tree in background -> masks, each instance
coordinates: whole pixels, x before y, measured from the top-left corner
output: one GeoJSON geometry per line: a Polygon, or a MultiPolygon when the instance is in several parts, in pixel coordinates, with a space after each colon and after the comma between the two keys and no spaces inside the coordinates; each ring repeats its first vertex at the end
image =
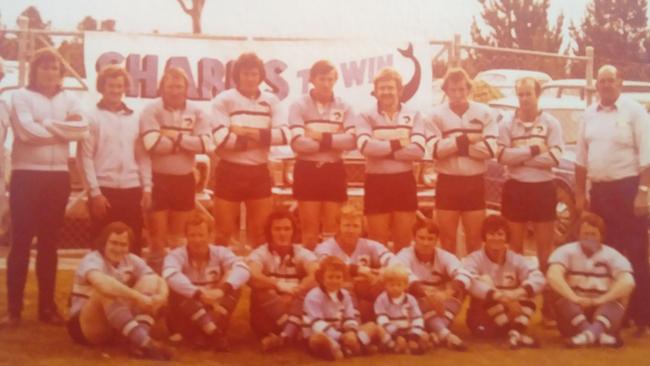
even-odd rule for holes
{"type": "MultiPolygon", "coordinates": [[[[648,46],[650,46],[647,33],[648,18],[647,13],[647,0],[591,0],[586,9],[586,13],[579,27],[572,23],[569,28],[574,43],[573,52],[577,54],[584,54],[586,46],[593,46],[595,54],[595,69],[607,63],[616,65],[626,78],[650,80],[650,56],[648,46]]],[[[580,76],[579,68],[572,67],[572,74],[580,76]]]]}
{"type": "Polygon", "coordinates": [[[181,7],[183,11],[191,17],[192,21],[192,28],[194,34],[202,34],[201,18],[203,10],[205,4],[205,0],[191,0],[192,5],[191,9],[186,2],[186,0],[177,0],[181,7]]]}
{"type": "MultiPolygon", "coordinates": [[[[85,69],[83,49],[83,37],[76,37],[70,41],[63,41],[59,47],[58,50],[62,56],[81,77],[85,77],[85,69]]],[[[116,21],[112,19],[107,19],[99,22],[91,16],[86,16],[78,23],[77,28],[80,32],[89,31],[115,31],[115,27],[116,21]]]]}
{"type": "MultiPolygon", "coordinates": [[[[482,6],[481,17],[488,33],[483,32],[475,17],[471,27],[471,38],[475,44],[480,45],[560,53],[563,41],[562,32],[564,17],[561,13],[552,26],[549,22],[548,12],[551,0],[478,0],[482,6]]],[[[532,69],[546,72],[555,78],[565,76],[565,61],[534,56],[524,56],[486,51],[471,51],[467,60],[462,63],[473,74],[479,71],[496,68],[509,68],[532,69]]]]}

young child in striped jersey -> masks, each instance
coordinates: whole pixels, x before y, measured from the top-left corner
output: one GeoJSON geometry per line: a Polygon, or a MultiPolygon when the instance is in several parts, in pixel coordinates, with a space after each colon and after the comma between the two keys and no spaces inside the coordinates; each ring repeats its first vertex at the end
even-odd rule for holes
{"type": "Polygon", "coordinates": [[[377,324],[386,332],[385,337],[382,341],[385,348],[400,353],[422,354],[430,347],[429,338],[424,327],[424,320],[417,301],[412,295],[407,293],[409,282],[409,269],[403,265],[397,264],[383,269],[382,278],[385,285],[385,291],[378,296],[374,304],[377,324]]]}
{"type": "Polygon", "coordinates": [[[346,356],[358,355],[365,351],[367,353],[374,353],[377,349],[377,345],[387,338],[385,332],[374,323],[370,322],[360,325],[352,297],[348,291],[342,287],[349,276],[347,265],[339,258],[332,256],[327,256],[322,260],[316,273],[316,278],[318,286],[310,290],[306,295],[303,306],[303,324],[304,336],[307,341],[309,350],[314,356],[331,360],[339,360],[346,356]]]}
{"type": "Polygon", "coordinates": [[[468,327],[476,334],[490,337],[507,333],[510,349],[517,349],[523,347],[538,347],[538,341],[532,336],[527,333],[529,322],[536,309],[534,297],[542,291],[545,285],[545,278],[536,265],[531,264],[521,255],[509,249],[510,230],[506,219],[501,216],[492,215],[485,219],[482,228],[482,236],[485,243],[483,248],[472,253],[464,258],[464,264],[473,277],[470,291],[472,298],[466,319],[468,327]]]}

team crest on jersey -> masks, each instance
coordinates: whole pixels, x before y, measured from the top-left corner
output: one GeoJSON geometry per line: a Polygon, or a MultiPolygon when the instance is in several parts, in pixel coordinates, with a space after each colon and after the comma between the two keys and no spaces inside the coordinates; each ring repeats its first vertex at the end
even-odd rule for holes
{"type": "Polygon", "coordinates": [[[546,135],[548,130],[547,126],[540,124],[536,124],[532,129],[532,134],[536,135],[540,135],[544,136],[546,135]]]}
{"type": "Polygon", "coordinates": [[[258,102],[258,104],[266,109],[266,111],[270,113],[272,108],[271,109],[271,105],[266,101],[262,101],[258,102]]]}
{"type": "Polygon", "coordinates": [[[182,118],[182,125],[181,127],[185,129],[193,129],[195,125],[196,121],[196,117],[193,115],[184,115],[182,118]]]}
{"type": "Polygon", "coordinates": [[[344,111],[341,109],[332,109],[329,114],[330,114],[330,120],[333,121],[337,122],[341,122],[343,121],[344,111]]]}
{"type": "Polygon", "coordinates": [[[134,270],[130,267],[124,269],[119,271],[118,276],[118,280],[124,284],[130,287],[134,285],[135,283],[135,279],[133,271],[134,270]]]}
{"type": "Polygon", "coordinates": [[[507,287],[512,287],[517,285],[516,280],[516,276],[514,272],[505,272],[503,275],[503,282],[502,286],[507,287]]]}
{"type": "Polygon", "coordinates": [[[599,261],[594,264],[594,272],[598,273],[600,275],[608,275],[609,277],[613,277],[610,269],[607,263],[600,261],[599,261]]]}
{"type": "Polygon", "coordinates": [[[475,118],[469,121],[470,126],[471,125],[474,125],[481,126],[481,128],[482,128],[484,124],[483,121],[480,120],[476,118],[475,118]]]}
{"type": "Polygon", "coordinates": [[[413,126],[414,122],[414,116],[410,114],[404,114],[400,116],[399,125],[413,126]]]}
{"type": "Polygon", "coordinates": [[[370,267],[371,265],[371,261],[369,256],[367,255],[363,255],[358,258],[357,262],[359,266],[365,266],[370,267]]]}
{"type": "Polygon", "coordinates": [[[206,276],[206,280],[209,282],[216,282],[220,280],[221,276],[221,272],[220,268],[216,266],[212,266],[205,269],[206,276]]]}

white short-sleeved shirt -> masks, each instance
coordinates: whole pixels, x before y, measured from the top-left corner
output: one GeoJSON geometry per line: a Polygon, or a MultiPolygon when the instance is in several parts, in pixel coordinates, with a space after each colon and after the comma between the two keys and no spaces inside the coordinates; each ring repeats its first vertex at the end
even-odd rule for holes
{"type": "Polygon", "coordinates": [[[578,137],[576,159],[576,164],[586,167],[588,178],[594,182],[603,182],[617,180],[633,176],[639,175],[641,171],[650,165],[650,120],[646,111],[639,103],[626,97],[620,96],[613,107],[604,107],[597,103],[590,106],[585,112],[584,118],[578,137]]]}
{"type": "Polygon", "coordinates": [[[293,249],[291,253],[283,257],[276,252],[271,250],[268,244],[264,244],[252,251],[248,256],[248,260],[262,265],[262,272],[266,275],[293,286],[297,286],[300,282],[307,274],[307,268],[309,264],[318,261],[314,253],[298,244],[293,244],[293,249]]]}

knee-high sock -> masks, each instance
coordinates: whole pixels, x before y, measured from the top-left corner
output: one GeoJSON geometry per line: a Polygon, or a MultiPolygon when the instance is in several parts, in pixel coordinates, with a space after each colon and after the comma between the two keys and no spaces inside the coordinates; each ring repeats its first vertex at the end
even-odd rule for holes
{"type": "Polygon", "coordinates": [[[184,317],[188,319],[204,333],[208,335],[212,335],[219,330],[217,324],[212,315],[211,311],[199,301],[192,299],[185,299],[181,305],[180,309],[184,317]]]}
{"type": "Polygon", "coordinates": [[[443,314],[433,313],[429,312],[429,316],[425,315],[425,323],[427,330],[434,332],[442,338],[444,338],[448,335],[449,331],[448,329],[460,309],[461,305],[460,301],[454,297],[443,301],[443,314]]]}
{"type": "Polygon", "coordinates": [[[150,341],[149,333],[146,328],[138,323],[129,307],[123,301],[116,300],[108,303],[103,306],[106,317],[111,327],[127,338],[131,343],[139,347],[143,346],[150,341]]]}
{"type": "Polygon", "coordinates": [[[519,302],[521,309],[521,313],[515,316],[510,322],[510,328],[516,330],[520,332],[524,332],[528,326],[531,318],[535,314],[536,307],[535,303],[531,300],[523,300],[519,302]]]}

